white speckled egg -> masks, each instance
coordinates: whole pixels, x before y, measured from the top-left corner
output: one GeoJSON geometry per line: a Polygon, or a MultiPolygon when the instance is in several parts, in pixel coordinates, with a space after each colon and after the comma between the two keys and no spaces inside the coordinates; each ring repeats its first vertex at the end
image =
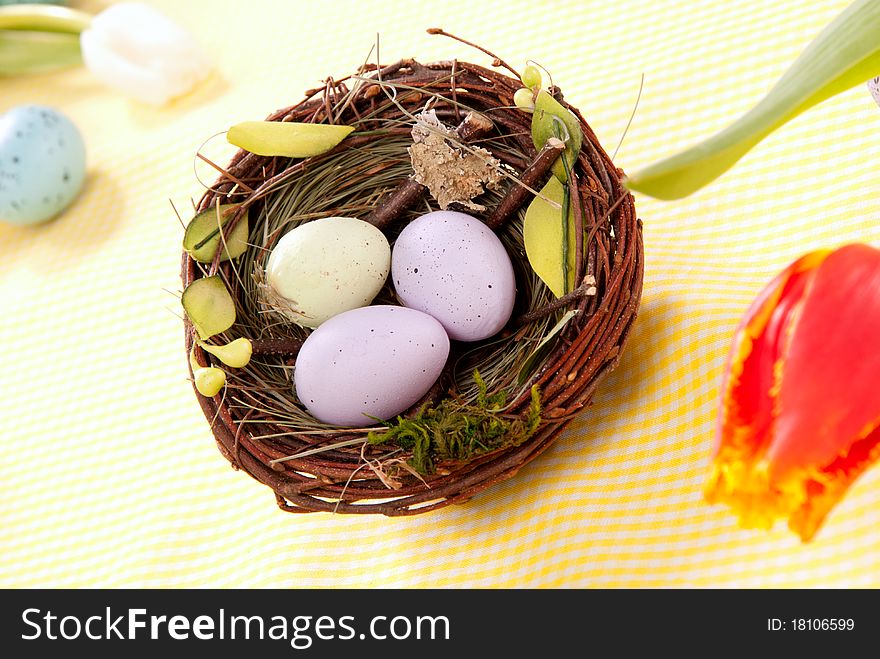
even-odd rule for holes
{"type": "Polygon", "coordinates": [[[376,424],[375,418],[390,419],[405,411],[424,396],[440,376],[449,353],[449,340],[441,325],[432,317],[415,310],[396,306],[369,306],[348,311],[331,318],[308,336],[297,357],[294,377],[297,397],[317,419],[328,424],[346,427],[368,426],[376,424]]]}
{"type": "Polygon", "coordinates": [[[392,279],[397,295],[406,306],[430,314],[442,324],[450,338],[463,341],[477,341],[491,336],[500,331],[509,319],[514,306],[516,289],[514,271],[509,257],[499,238],[479,220],[467,214],[451,211],[437,211],[419,217],[403,230],[395,243],[392,258],[392,279]]]}
{"type": "Polygon", "coordinates": [[[46,221],[57,215],[69,205],[79,192],[85,179],[86,169],[85,145],[78,129],[68,117],[53,108],[36,105],[26,105],[13,108],[0,117],[0,220],[19,225],[30,225],[46,221]]]}
{"type": "Polygon", "coordinates": [[[267,283],[282,299],[287,316],[300,325],[313,328],[339,313],[370,304],[385,283],[390,269],[391,250],[388,241],[379,229],[364,221],[346,217],[333,217],[312,221],[298,226],[283,236],[273,250],[268,260],[266,272],[267,283]]]}

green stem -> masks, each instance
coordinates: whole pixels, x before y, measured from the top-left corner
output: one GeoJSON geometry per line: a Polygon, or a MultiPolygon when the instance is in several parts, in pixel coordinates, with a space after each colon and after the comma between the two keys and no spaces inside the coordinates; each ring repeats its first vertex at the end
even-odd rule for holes
{"type": "Polygon", "coordinates": [[[34,32],[19,30],[0,30],[0,77],[45,72],[77,65],[82,63],[79,39],[77,35],[60,33],[34,32]]]}
{"type": "Polygon", "coordinates": [[[725,129],[701,143],[637,172],[624,181],[628,188],[661,199],[676,199],[686,197],[711,182],[729,169],[752,148],[772,132],[815,105],[880,73],[880,0],[857,0],[822,31],[809,45],[767,95],[751,110],[725,129]]]}
{"type": "MultiPolygon", "coordinates": [[[[571,172],[571,168],[569,164],[567,151],[564,149],[560,157],[566,176],[563,193],[562,216],[563,229],[562,242],[563,292],[566,295],[570,290],[568,275],[569,275],[569,263],[570,247],[569,230],[571,202],[571,185],[572,179],[571,172]]],[[[561,128],[565,129],[565,125],[561,128]]]]}

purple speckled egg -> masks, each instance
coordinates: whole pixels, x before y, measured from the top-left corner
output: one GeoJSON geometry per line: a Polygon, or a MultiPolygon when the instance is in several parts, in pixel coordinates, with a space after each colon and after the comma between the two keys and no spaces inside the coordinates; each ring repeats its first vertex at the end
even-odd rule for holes
{"type": "Polygon", "coordinates": [[[880,76],[874,78],[869,80],[867,84],[870,92],[876,103],[880,106],[880,76]]]}
{"type": "Polygon", "coordinates": [[[514,306],[516,289],[513,267],[504,246],[495,234],[476,218],[463,213],[451,211],[435,211],[417,218],[402,231],[393,247],[391,273],[397,295],[407,307],[425,312],[438,320],[452,339],[463,341],[476,341],[490,337],[502,329],[509,319],[514,306]]]}
{"type": "Polygon", "coordinates": [[[440,376],[449,353],[449,340],[442,326],[432,317],[419,311],[398,306],[369,306],[351,310],[330,318],[308,336],[297,357],[294,376],[297,397],[319,421],[336,426],[354,427],[375,425],[375,418],[388,420],[405,411],[425,395],[440,376]]]}

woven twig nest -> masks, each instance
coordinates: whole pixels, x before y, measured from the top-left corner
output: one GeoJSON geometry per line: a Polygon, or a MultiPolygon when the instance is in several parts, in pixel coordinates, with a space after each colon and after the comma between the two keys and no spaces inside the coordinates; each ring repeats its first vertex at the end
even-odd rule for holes
{"type": "MultiPolygon", "coordinates": [[[[200,202],[199,210],[230,202],[249,208],[251,248],[235,262],[216,265],[238,306],[238,320],[224,338],[248,337],[254,344],[254,357],[244,369],[230,369],[226,388],[211,399],[196,393],[222,453],[233,465],[272,489],[283,511],[410,515],[465,501],[491,485],[509,478],[542,452],[588,404],[599,382],[616,366],[637,312],[642,287],[643,255],[641,228],[631,197],[621,185],[621,175],[577,110],[570,108],[580,121],[585,139],[573,170],[585,221],[578,278],[571,293],[557,300],[531,270],[523,248],[523,205],[532,195],[511,195],[519,186],[513,181],[538,157],[530,136],[531,115],[516,107],[513,98],[523,83],[497,71],[460,61],[423,64],[407,59],[384,68],[371,67],[357,75],[306,93],[305,100],[271,114],[270,120],[354,125],[356,131],[327,153],[303,160],[238,152],[200,202]],[[468,447],[426,456],[414,467],[414,447],[402,441],[367,442],[367,431],[330,427],[312,418],[296,398],[292,380],[296,349],[309,332],[278,317],[260,294],[260,273],[270,250],[286,230],[312,219],[336,215],[364,217],[384,230],[391,242],[408,221],[438,206],[410,180],[412,169],[406,147],[411,146],[412,117],[428,106],[445,125],[458,126],[471,110],[491,119],[493,129],[479,141],[511,175],[498,188],[475,199],[487,209],[476,215],[496,227],[516,270],[517,300],[511,321],[498,336],[475,344],[454,344],[445,372],[426,398],[402,416],[416,419],[421,411],[445,405],[466,411],[493,399],[492,425],[510,430],[505,436],[479,437],[479,423],[468,447]],[[536,346],[563,317],[569,319],[538,362],[527,363],[536,346]],[[334,194],[310,194],[319,180],[321,189],[334,194]]],[[[184,252],[182,274],[185,286],[209,272],[184,252]]],[[[388,282],[376,302],[395,304],[394,290],[388,282]]],[[[194,353],[200,364],[211,364],[212,357],[197,346],[194,353]]],[[[193,349],[193,330],[187,320],[186,350],[193,349]]],[[[558,88],[549,91],[567,107],[558,88]]],[[[539,189],[550,175],[546,173],[534,186],[539,189]]]]}

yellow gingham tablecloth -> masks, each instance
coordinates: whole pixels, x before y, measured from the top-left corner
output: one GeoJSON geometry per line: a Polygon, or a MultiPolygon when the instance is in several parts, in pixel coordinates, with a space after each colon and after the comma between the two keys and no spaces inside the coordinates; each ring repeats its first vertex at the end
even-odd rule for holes
{"type": "MultiPolygon", "coordinates": [[[[876,177],[880,111],[863,85],[825,103],[766,140],[725,177],[687,200],[672,203],[636,198],[645,225],[646,281],[641,313],[620,367],[601,387],[592,406],[543,457],[469,503],[413,518],[287,515],[277,510],[271,491],[232,469],[220,456],[186,377],[177,277],[182,232],[168,199],[186,214],[202,190],[193,173],[193,155],[206,138],[241,120],[257,119],[296,100],[327,75],[343,76],[362,63],[380,32],[382,60],[454,58],[487,63],[487,58],[447,39],[424,34],[436,25],[486,45],[517,66],[531,57],[545,66],[612,151],[633,108],[642,72],[646,83],[638,113],[616,160],[631,171],[711,133],[742,113],[766,91],[813,36],[848,4],[845,0],[658,2],[551,2],[446,0],[441,3],[163,0],[152,3],[193,32],[216,64],[216,74],[192,94],[162,109],[147,108],[104,88],[83,69],[19,79],[0,79],[0,112],[22,102],[54,105],[73,117],[88,143],[89,179],[83,194],[59,220],[35,229],[0,225],[0,420],[0,587],[467,587],[880,586],[880,466],[865,473],[832,515],[813,543],[804,545],[780,523],[772,533],[740,530],[728,510],[705,505],[701,491],[710,455],[719,379],[734,326],[752,298],[770,277],[804,251],[858,240],[880,244],[880,205],[876,177]]],[[[205,148],[221,160],[231,153],[220,137],[205,148]]],[[[95,12],[107,3],[73,2],[95,12]]]]}

